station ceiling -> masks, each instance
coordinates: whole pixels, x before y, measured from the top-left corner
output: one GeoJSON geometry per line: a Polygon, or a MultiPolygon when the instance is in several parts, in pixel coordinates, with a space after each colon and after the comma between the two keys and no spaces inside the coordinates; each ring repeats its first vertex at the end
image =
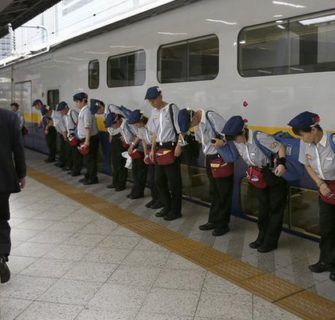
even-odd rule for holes
{"type": "Polygon", "coordinates": [[[5,36],[8,32],[8,24],[11,23],[13,28],[14,29],[20,26],[54,5],[62,0],[0,0],[0,38],[5,36]]]}

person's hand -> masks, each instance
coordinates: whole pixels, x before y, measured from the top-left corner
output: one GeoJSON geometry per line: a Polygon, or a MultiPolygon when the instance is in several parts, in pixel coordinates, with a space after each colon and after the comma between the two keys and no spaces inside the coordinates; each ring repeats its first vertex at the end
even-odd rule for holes
{"type": "Polygon", "coordinates": [[[89,147],[90,144],[88,140],[87,142],[85,139],[84,145],[87,147],[89,147]]]}
{"type": "Polygon", "coordinates": [[[131,145],[128,149],[128,154],[131,155],[133,153],[134,149],[133,145],[131,145]]]}
{"type": "Polygon", "coordinates": [[[319,188],[321,194],[325,197],[329,197],[333,195],[332,191],[330,189],[326,183],[322,183],[319,188]]]}
{"type": "Polygon", "coordinates": [[[224,146],[225,145],[225,141],[224,141],[220,139],[212,139],[213,140],[212,145],[217,149],[218,149],[224,146]],[[215,140],[215,142],[213,141],[215,140]]]}
{"type": "Polygon", "coordinates": [[[48,129],[45,129],[44,132],[47,136],[48,133],[48,129]]]}
{"type": "Polygon", "coordinates": [[[174,152],[175,157],[180,157],[182,153],[182,148],[178,143],[177,145],[174,152]]]}
{"type": "Polygon", "coordinates": [[[26,183],[25,178],[24,176],[23,178],[21,178],[19,179],[19,183],[20,189],[24,189],[26,183]]]}
{"type": "Polygon", "coordinates": [[[276,176],[281,177],[286,171],[286,169],[284,165],[280,164],[275,168],[274,174],[275,173],[276,176]]]}

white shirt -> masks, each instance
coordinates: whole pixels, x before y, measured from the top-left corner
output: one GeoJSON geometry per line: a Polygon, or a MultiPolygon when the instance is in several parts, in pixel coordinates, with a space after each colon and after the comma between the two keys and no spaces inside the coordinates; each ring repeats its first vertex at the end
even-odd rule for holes
{"type": "Polygon", "coordinates": [[[173,123],[172,121],[169,109],[170,103],[161,109],[153,109],[147,125],[148,130],[156,136],[157,143],[177,142],[177,136],[174,129],[175,126],[178,135],[180,132],[178,121],[178,116],[179,110],[176,105],[172,104],[173,118],[173,123]]]}
{"type": "Polygon", "coordinates": [[[94,136],[94,135],[98,134],[97,126],[95,117],[90,111],[87,105],[85,105],[80,111],[79,113],[78,120],[77,132],[79,139],[84,139],[86,136],[86,129],[90,129],[90,136],[94,136]]]}

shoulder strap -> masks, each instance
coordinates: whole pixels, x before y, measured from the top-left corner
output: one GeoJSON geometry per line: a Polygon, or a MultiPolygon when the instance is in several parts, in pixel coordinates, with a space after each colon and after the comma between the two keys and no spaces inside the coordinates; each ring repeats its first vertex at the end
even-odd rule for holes
{"type": "Polygon", "coordinates": [[[272,160],[273,152],[261,144],[259,140],[257,138],[258,133],[260,133],[260,131],[256,131],[254,132],[253,133],[253,140],[254,140],[256,145],[263,153],[269,160],[272,160]]]}
{"type": "Polygon", "coordinates": [[[69,114],[72,122],[74,126],[77,126],[78,123],[73,119],[73,115],[72,112],[76,112],[78,116],[78,114],[75,110],[71,109],[73,110],[70,110],[69,114]]]}
{"type": "Polygon", "coordinates": [[[329,143],[331,147],[331,148],[335,154],[335,144],[334,139],[335,133],[329,133],[328,136],[329,143]]]}
{"type": "Polygon", "coordinates": [[[169,106],[169,110],[170,116],[173,126],[174,131],[177,138],[178,138],[178,134],[175,126],[174,117],[173,110],[172,106],[175,104],[171,103],[169,106]]]}

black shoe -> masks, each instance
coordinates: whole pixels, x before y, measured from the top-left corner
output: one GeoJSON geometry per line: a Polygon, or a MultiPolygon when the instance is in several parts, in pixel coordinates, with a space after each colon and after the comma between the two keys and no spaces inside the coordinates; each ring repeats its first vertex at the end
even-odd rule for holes
{"type": "Polygon", "coordinates": [[[83,185],[89,185],[98,184],[99,182],[97,177],[91,180],[85,180],[83,183],[83,185]]]}
{"type": "Polygon", "coordinates": [[[172,221],[182,217],[181,213],[180,215],[176,215],[168,214],[166,215],[165,215],[163,219],[167,221],[172,221]]]}
{"type": "Polygon", "coordinates": [[[256,240],[256,241],[249,243],[249,247],[253,249],[256,249],[260,247],[261,245],[261,243],[256,240]]]}
{"type": "Polygon", "coordinates": [[[87,181],[87,179],[85,178],[83,178],[78,181],[79,183],[83,183],[87,181]]]}
{"type": "Polygon", "coordinates": [[[70,173],[72,177],[80,176],[82,174],[79,172],[69,172],[69,175],[70,173]]]}
{"type": "Polygon", "coordinates": [[[44,160],[44,162],[49,163],[55,162],[57,160],[52,158],[48,158],[44,160]]]}
{"type": "Polygon", "coordinates": [[[117,187],[116,186],[115,191],[119,191],[117,192],[125,190],[127,188],[125,187],[117,187]]]}
{"type": "Polygon", "coordinates": [[[65,164],[57,162],[57,163],[54,164],[55,166],[61,168],[65,167],[65,164]]]}
{"type": "Polygon", "coordinates": [[[108,189],[112,189],[116,188],[114,184],[111,184],[107,185],[107,187],[108,189]]]}
{"type": "Polygon", "coordinates": [[[258,247],[257,250],[258,252],[262,253],[266,253],[274,250],[277,249],[277,246],[270,246],[262,245],[258,247]]]}
{"type": "Polygon", "coordinates": [[[212,233],[213,236],[221,236],[229,232],[230,230],[231,229],[227,226],[228,227],[218,229],[214,229],[212,233]]]}
{"type": "Polygon", "coordinates": [[[155,214],[156,217],[164,217],[168,215],[169,211],[164,209],[163,207],[163,209],[155,214]]]}
{"type": "Polygon", "coordinates": [[[0,256],[0,281],[1,283],[5,283],[9,281],[10,277],[10,271],[6,263],[6,258],[4,256],[0,256]]]}
{"type": "Polygon", "coordinates": [[[311,272],[316,273],[322,273],[328,271],[332,271],[329,269],[331,269],[329,265],[323,262],[320,261],[315,264],[311,265],[308,267],[311,272]]]}
{"type": "Polygon", "coordinates": [[[126,196],[126,197],[130,199],[134,198],[133,197],[133,195],[131,193],[126,196]]]}
{"type": "Polygon", "coordinates": [[[205,224],[199,226],[199,229],[202,231],[212,230],[215,229],[215,225],[212,223],[209,222],[205,224]]]}
{"type": "Polygon", "coordinates": [[[145,207],[150,208],[151,208],[152,205],[154,205],[155,201],[153,200],[149,201],[145,206],[145,207]]]}
{"type": "Polygon", "coordinates": [[[153,203],[150,207],[152,209],[158,209],[163,208],[163,204],[159,201],[157,201],[153,203]]]}
{"type": "Polygon", "coordinates": [[[72,169],[70,168],[66,166],[65,166],[61,169],[64,171],[69,171],[72,169]]]}
{"type": "Polygon", "coordinates": [[[144,195],[129,195],[129,198],[127,195],[128,198],[132,200],[139,199],[144,197],[144,195]]]}
{"type": "Polygon", "coordinates": [[[335,281],[335,271],[332,271],[330,274],[330,278],[329,276],[330,280],[335,281]]]}

